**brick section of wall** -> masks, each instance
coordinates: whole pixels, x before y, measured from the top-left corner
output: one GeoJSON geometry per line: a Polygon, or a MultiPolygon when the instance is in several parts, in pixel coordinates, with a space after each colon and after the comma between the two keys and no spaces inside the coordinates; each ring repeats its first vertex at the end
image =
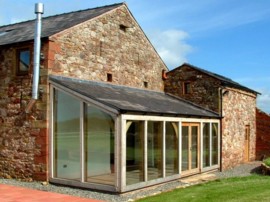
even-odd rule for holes
{"type": "Polygon", "coordinates": [[[270,157],[270,114],[268,114],[258,109],[256,109],[256,133],[257,131],[256,140],[256,158],[257,160],[261,160],[266,157],[270,157]]]}
{"type": "Polygon", "coordinates": [[[43,62],[41,65],[41,76],[40,87],[42,90],[40,97],[30,114],[25,114],[25,109],[31,98],[31,84],[32,82],[31,75],[23,76],[16,76],[16,49],[22,47],[28,46],[33,47],[33,42],[28,44],[23,44],[10,47],[1,47],[0,52],[0,125],[0,177],[22,179],[30,181],[34,179],[39,180],[47,180],[48,149],[47,145],[48,133],[47,129],[48,125],[47,116],[48,110],[46,105],[48,96],[47,83],[47,79],[44,79],[45,71],[43,62]]]}
{"type": "Polygon", "coordinates": [[[144,88],[144,82],[148,82],[148,89],[162,91],[164,87],[162,79],[162,70],[167,68],[162,61],[136,22],[133,20],[125,6],[121,7],[95,19],[91,20],[51,37],[49,57],[49,65],[50,73],[59,75],[79,78],[89,80],[107,82],[107,73],[112,74],[112,83],[122,85],[140,88],[144,88]],[[119,28],[121,24],[127,27],[125,30],[119,28]]]}
{"type": "Polygon", "coordinates": [[[233,167],[245,161],[245,128],[248,124],[250,127],[250,134],[249,157],[249,161],[255,160],[256,133],[256,111],[255,113],[256,105],[256,98],[254,94],[249,93],[235,89],[227,88],[223,92],[227,91],[227,93],[223,95],[223,107],[222,132],[222,169],[228,169],[233,167]]]}
{"type": "Polygon", "coordinates": [[[197,71],[187,66],[181,68],[177,68],[172,71],[167,73],[168,78],[165,82],[165,92],[172,94],[176,96],[181,97],[206,108],[219,113],[219,89],[220,83],[218,80],[211,77],[207,75],[197,71]],[[190,82],[191,88],[191,94],[183,94],[183,86],[184,82],[190,82]]]}

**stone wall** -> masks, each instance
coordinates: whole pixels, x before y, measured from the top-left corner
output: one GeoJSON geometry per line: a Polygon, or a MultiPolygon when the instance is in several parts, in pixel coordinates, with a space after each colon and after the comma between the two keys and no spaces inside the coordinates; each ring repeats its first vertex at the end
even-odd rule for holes
{"type": "Polygon", "coordinates": [[[32,68],[30,74],[25,76],[16,76],[16,48],[29,46],[33,48],[33,42],[18,44],[12,46],[0,47],[0,177],[13,178],[18,178],[26,180],[48,180],[48,138],[49,124],[48,126],[50,104],[49,99],[49,94],[48,75],[53,74],[97,81],[107,81],[107,74],[112,74],[112,83],[116,84],[136,87],[162,91],[164,87],[162,79],[162,70],[167,68],[162,61],[138,25],[133,19],[125,6],[122,6],[106,14],[71,28],[49,38],[49,40],[42,42],[42,52],[45,59],[41,61],[39,95],[39,99],[29,114],[25,114],[25,109],[31,98],[32,68]]]}
{"type": "Polygon", "coordinates": [[[256,128],[255,122],[256,95],[243,91],[231,88],[225,88],[218,79],[212,77],[197,70],[184,65],[182,68],[177,68],[167,73],[167,80],[165,80],[165,92],[175,95],[190,101],[220,114],[220,112],[222,107],[222,116],[224,117],[222,120],[222,149],[221,147],[222,155],[222,169],[228,169],[244,162],[245,147],[245,128],[248,124],[250,127],[250,146],[249,159],[254,161],[255,157],[256,128]],[[191,94],[183,94],[183,86],[184,82],[190,82],[191,88],[191,94]],[[222,87],[224,95],[221,100],[219,91],[222,87]]]}
{"type": "Polygon", "coordinates": [[[165,80],[165,92],[178,96],[197,104],[205,108],[209,109],[218,113],[220,112],[219,105],[219,89],[220,83],[218,80],[187,66],[183,66],[182,68],[177,68],[167,73],[167,80],[165,80]],[[191,88],[191,94],[183,94],[183,88],[184,82],[190,82],[191,88]]]}
{"type": "Polygon", "coordinates": [[[256,97],[254,94],[250,93],[231,88],[227,88],[223,90],[223,92],[227,91],[222,98],[222,107],[223,111],[222,116],[224,117],[222,120],[222,169],[228,169],[233,167],[241,163],[245,162],[245,130],[246,126],[250,126],[250,134],[249,157],[249,161],[255,160],[256,133],[256,111],[255,113],[256,105],[256,97]]]}
{"type": "Polygon", "coordinates": [[[256,140],[256,159],[258,160],[262,160],[263,158],[270,157],[270,114],[268,114],[262,111],[257,108],[256,111],[256,133],[257,131],[256,140]]]}
{"type": "Polygon", "coordinates": [[[89,80],[107,82],[107,74],[112,74],[112,84],[130,86],[140,88],[147,88],[152,90],[163,91],[162,70],[168,70],[162,61],[135,20],[131,16],[127,9],[124,5],[101,16],[83,23],[51,37],[50,36],[49,68],[51,74],[73,77],[89,80]]]}
{"type": "Polygon", "coordinates": [[[43,73],[41,75],[42,80],[41,83],[42,93],[40,93],[40,98],[30,113],[26,115],[25,109],[31,97],[31,77],[32,69],[29,75],[23,76],[16,76],[16,49],[22,47],[32,47],[34,42],[7,47],[0,47],[0,177],[13,178],[17,178],[31,181],[32,179],[41,180],[47,180],[47,155],[48,157],[47,137],[48,133],[47,114],[48,113],[46,104],[47,100],[48,92],[45,86],[47,81],[44,78],[44,64],[41,65],[43,73]]]}

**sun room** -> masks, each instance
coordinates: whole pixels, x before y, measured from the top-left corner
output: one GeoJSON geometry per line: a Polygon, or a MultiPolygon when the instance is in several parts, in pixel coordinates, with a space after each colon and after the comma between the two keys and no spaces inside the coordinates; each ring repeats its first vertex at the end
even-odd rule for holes
{"type": "Polygon", "coordinates": [[[51,91],[50,152],[50,181],[56,183],[67,185],[120,193],[174,180],[190,175],[218,169],[220,165],[220,120],[217,114],[198,107],[178,98],[159,92],[149,91],[97,82],[85,81],[61,77],[50,76],[51,91]]]}

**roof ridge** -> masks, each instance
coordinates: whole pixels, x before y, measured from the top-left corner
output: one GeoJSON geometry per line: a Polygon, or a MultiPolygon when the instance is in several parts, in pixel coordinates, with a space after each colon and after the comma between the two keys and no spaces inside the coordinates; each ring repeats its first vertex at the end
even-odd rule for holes
{"type": "Polygon", "coordinates": [[[117,88],[130,89],[138,91],[146,91],[156,93],[162,94],[166,94],[166,93],[162,91],[158,91],[149,89],[143,89],[135,87],[122,85],[111,83],[104,82],[100,81],[94,81],[90,80],[82,79],[71,77],[62,76],[56,75],[49,75],[49,78],[55,79],[59,79],[69,81],[76,81],[82,83],[91,84],[95,84],[99,86],[110,87],[117,89],[117,88]]]}
{"type": "MultiPolygon", "coordinates": [[[[118,3],[102,6],[98,6],[93,8],[83,9],[75,11],[73,11],[57,14],[44,17],[42,17],[43,21],[45,19],[56,17],[63,15],[65,15],[73,13],[81,12],[97,9],[111,7],[121,5],[125,5],[125,3],[123,2],[119,3],[118,3]]],[[[19,22],[8,24],[0,26],[0,28],[2,28],[15,25],[26,23],[33,21],[35,21],[35,19],[31,19],[27,20],[19,22]]]]}
{"type": "Polygon", "coordinates": [[[232,87],[246,91],[257,94],[261,94],[260,93],[241,84],[235,81],[230,78],[224,76],[210,71],[204,69],[188,63],[184,63],[169,72],[174,71],[179,68],[180,69],[184,67],[185,65],[190,67],[207,75],[217,79],[223,84],[227,85],[228,87],[232,87]]]}

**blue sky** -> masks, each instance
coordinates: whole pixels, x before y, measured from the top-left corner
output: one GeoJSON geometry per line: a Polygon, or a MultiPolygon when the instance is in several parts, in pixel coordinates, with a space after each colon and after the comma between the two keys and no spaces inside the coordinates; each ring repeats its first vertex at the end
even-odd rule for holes
{"type": "MultiPolygon", "coordinates": [[[[128,6],[134,16],[153,44],[169,68],[172,69],[186,62],[230,78],[250,88],[262,93],[257,100],[258,107],[264,111],[270,114],[270,0],[205,0],[201,1],[195,0],[172,0],[168,1],[160,0],[125,0],[128,6]]],[[[38,1],[28,0],[0,0],[0,25],[10,24],[16,22],[35,18],[34,11],[34,4],[38,1]]],[[[111,4],[121,2],[108,0],[101,1],[71,0],[45,0],[39,1],[45,4],[45,16],[111,4]]]]}

